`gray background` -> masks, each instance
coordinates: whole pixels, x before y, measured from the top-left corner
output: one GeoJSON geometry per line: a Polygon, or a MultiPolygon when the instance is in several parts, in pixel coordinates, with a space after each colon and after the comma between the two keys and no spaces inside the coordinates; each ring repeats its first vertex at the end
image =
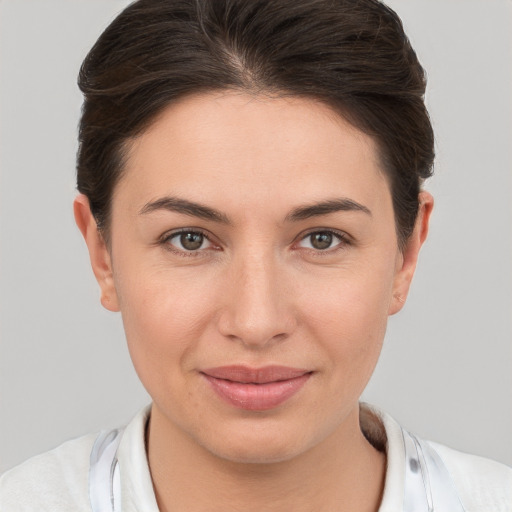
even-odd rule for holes
{"type": "MultiPolygon", "coordinates": [[[[437,136],[437,174],[427,187],[437,198],[430,238],[423,252],[412,292],[404,311],[391,320],[381,360],[364,398],[384,408],[410,429],[424,437],[512,464],[512,345],[512,244],[511,213],[512,71],[511,2],[507,0],[393,0],[388,3],[399,12],[429,76],[428,101],[437,136]]],[[[103,311],[84,245],[72,220],[76,128],[81,99],[75,83],[80,62],[103,28],[127,2],[119,0],[0,0],[1,155],[0,194],[0,327],[0,471],[66,440],[101,428],[125,423],[148,399],[131,366],[124,341],[120,316],[103,311]]]]}

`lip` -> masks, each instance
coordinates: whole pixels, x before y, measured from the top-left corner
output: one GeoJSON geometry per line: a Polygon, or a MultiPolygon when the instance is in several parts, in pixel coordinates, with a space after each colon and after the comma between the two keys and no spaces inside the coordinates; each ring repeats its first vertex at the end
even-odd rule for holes
{"type": "Polygon", "coordinates": [[[212,388],[223,400],[238,408],[255,411],[262,411],[272,409],[282,404],[298,392],[311,376],[312,372],[307,370],[282,366],[268,366],[260,368],[252,368],[239,365],[205,369],[201,372],[212,388]]]}

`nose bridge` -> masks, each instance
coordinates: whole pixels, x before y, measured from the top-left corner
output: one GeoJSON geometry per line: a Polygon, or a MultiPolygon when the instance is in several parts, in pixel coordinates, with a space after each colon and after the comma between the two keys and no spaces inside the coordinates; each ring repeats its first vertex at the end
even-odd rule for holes
{"type": "Polygon", "coordinates": [[[259,346],[264,345],[273,340],[287,336],[293,328],[294,323],[285,283],[286,278],[278,258],[268,246],[265,250],[249,250],[239,255],[233,263],[232,271],[231,290],[227,290],[228,298],[225,310],[223,328],[226,335],[240,339],[245,345],[259,346]]]}

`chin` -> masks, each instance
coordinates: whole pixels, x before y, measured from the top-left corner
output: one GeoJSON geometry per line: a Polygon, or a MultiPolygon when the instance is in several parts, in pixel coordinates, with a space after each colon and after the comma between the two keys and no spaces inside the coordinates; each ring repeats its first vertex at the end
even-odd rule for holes
{"type": "Polygon", "coordinates": [[[236,464],[271,464],[285,462],[294,458],[301,453],[301,450],[291,448],[290,446],[281,446],[274,444],[269,446],[269,442],[262,442],[257,445],[253,442],[251,446],[245,445],[236,445],[217,447],[210,447],[211,453],[217,457],[236,464]]]}
{"type": "Polygon", "coordinates": [[[310,448],[315,443],[306,441],[308,436],[298,428],[291,431],[281,427],[259,428],[253,425],[248,428],[240,428],[233,432],[225,432],[213,438],[197,440],[205,449],[215,456],[233,463],[246,464],[266,464],[283,462],[293,459],[310,448]]]}

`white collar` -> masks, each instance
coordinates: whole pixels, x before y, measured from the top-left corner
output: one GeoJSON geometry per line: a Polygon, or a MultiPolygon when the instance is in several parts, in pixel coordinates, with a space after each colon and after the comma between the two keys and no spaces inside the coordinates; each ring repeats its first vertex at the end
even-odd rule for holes
{"type": "MultiPolygon", "coordinates": [[[[387,459],[387,466],[384,492],[379,512],[415,512],[420,510],[427,512],[464,512],[463,508],[444,464],[432,446],[405,431],[393,418],[373,407],[363,404],[362,409],[365,424],[361,426],[369,440],[375,444],[385,444],[387,459]],[[433,503],[440,504],[434,508],[433,503]]],[[[159,512],[150,475],[145,446],[145,432],[150,410],[149,406],[139,412],[123,431],[102,432],[98,438],[91,453],[90,490],[93,511],[132,512],[159,512]],[[120,486],[116,486],[119,482],[119,474],[122,475],[120,486]],[[120,489],[121,507],[118,498],[120,489]]]]}

